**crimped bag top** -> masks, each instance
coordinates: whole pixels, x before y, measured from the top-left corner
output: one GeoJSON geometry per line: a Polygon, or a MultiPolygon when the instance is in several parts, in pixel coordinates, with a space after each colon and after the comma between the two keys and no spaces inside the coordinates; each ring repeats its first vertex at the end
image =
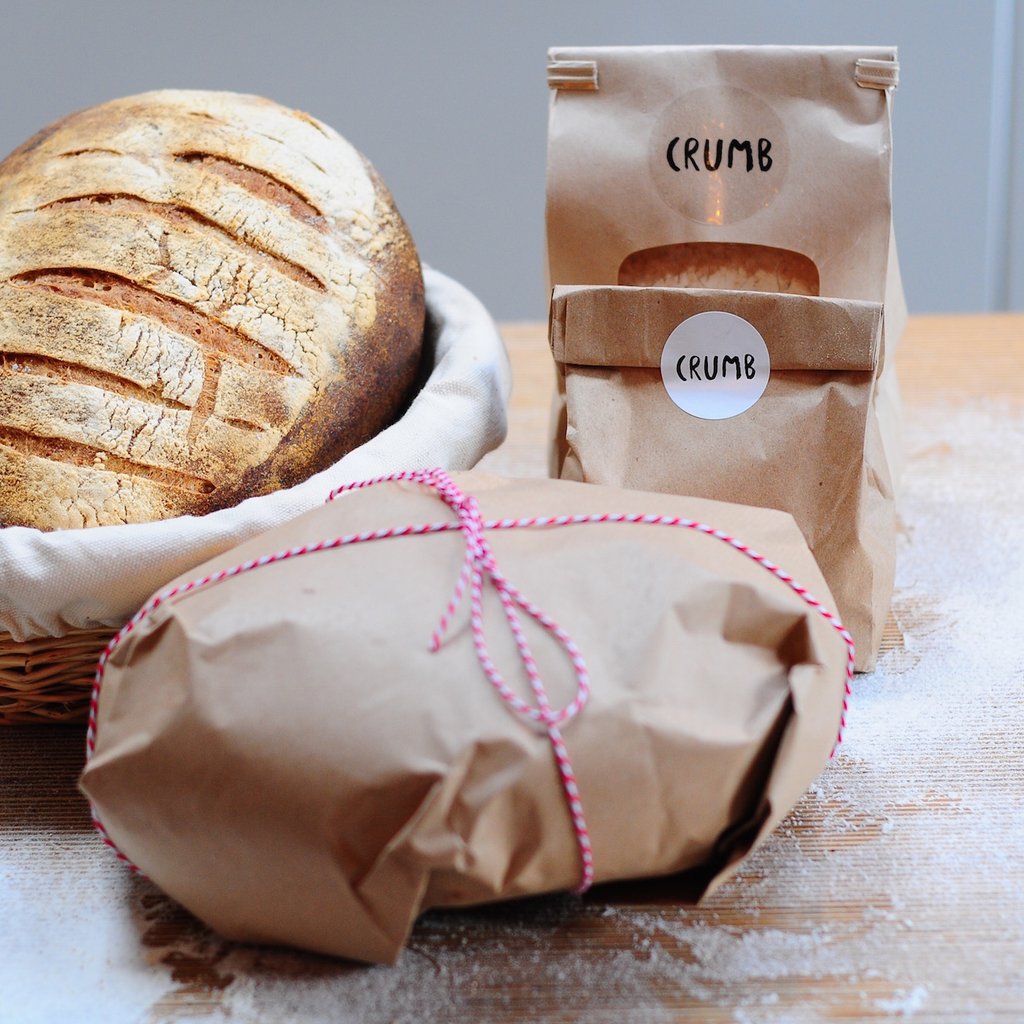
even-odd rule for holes
{"type": "Polygon", "coordinates": [[[546,217],[549,279],[552,285],[588,284],[746,289],[880,301],[886,296],[888,264],[896,261],[891,242],[892,93],[899,75],[895,46],[687,46],[551,47],[548,56],[550,106],[546,217]],[[565,72],[574,67],[589,68],[594,78],[587,89],[565,72]]]}
{"type": "Polygon", "coordinates": [[[334,131],[310,116],[255,96],[199,91],[158,91],[113,101],[72,115],[41,131],[0,164],[0,525],[28,525],[47,529],[135,522],[209,511],[293,483],[328,465],[390,423],[406,401],[419,359],[423,328],[423,285],[416,251],[390,196],[366,160],[334,131]]]}

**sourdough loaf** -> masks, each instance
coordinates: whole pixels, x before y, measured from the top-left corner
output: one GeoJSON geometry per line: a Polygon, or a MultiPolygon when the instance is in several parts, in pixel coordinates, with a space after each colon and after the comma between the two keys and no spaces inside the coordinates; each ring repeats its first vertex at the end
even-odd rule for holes
{"type": "Polygon", "coordinates": [[[198,91],[159,91],[121,99],[77,113],[43,130],[0,163],[0,524],[51,529],[145,521],[184,514],[202,514],[299,481],[367,440],[395,418],[408,396],[419,364],[424,314],[422,275],[413,243],[387,191],[367,161],[333,130],[307,115],[254,96],[198,91]]]}

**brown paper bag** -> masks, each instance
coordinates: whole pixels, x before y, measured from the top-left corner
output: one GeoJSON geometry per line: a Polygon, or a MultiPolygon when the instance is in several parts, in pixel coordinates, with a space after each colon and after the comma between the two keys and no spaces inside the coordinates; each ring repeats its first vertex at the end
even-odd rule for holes
{"type": "MultiPolygon", "coordinates": [[[[548,727],[511,708],[485,675],[467,607],[457,605],[436,653],[429,643],[466,557],[468,535],[457,529],[401,530],[409,524],[454,524],[457,518],[430,487],[409,482],[385,483],[350,493],[205,565],[199,586],[179,581],[140,612],[106,664],[84,786],[111,841],[162,888],[228,937],[293,945],[368,961],[394,961],[421,908],[491,901],[576,886],[583,876],[585,833],[597,881],[700,869],[700,889],[719,883],[787,813],[827,759],[841,721],[850,651],[834,625],[776,573],[726,540],[680,524],[606,520],[637,513],[697,519],[757,547],[827,602],[827,589],[791,517],[777,512],[552,481],[509,481],[469,472],[457,475],[460,515],[471,520],[477,498],[496,572],[566,631],[589,670],[589,701],[557,725],[582,806],[578,822],[548,727]],[[602,522],[537,524],[535,517],[602,516],[602,522]]],[[[522,609],[519,615],[553,715],[580,698],[579,660],[522,609]]],[[[489,571],[481,612],[485,652],[526,705],[538,706],[489,571]]]]}
{"type": "MultiPolygon", "coordinates": [[[[554,289],[550,342],[565,383],[566,419],[562,478],[668,492],[689,488],[693,495],[789,511],[800,526],[834,596],[839,614],[857,642],[860,669],[872,666],[892,592],[895,555],[894,506],[879,424],[872,411],[882,327],[882,306],[877,303],[746,292],[583,286],[554,289]],[[678,408],[664,382],[662,363],[667,341],[677,326],[709,311],[734,315],[756,328],[767,346],[771,369],[762,396],[742,415],[707,420],[678,408]]],[[[681,371],[689,378],[691,358],[699,377],[743,377],[742,365],[706,362],[688,353],[681,371]]]]}
{"type": "MultiPolygon", "coordinates": [[[[565,467],[568,431],[580,437],[580,424],[566,424],[564,364],[560,363],[552,431],[552,475],[737,500],[764,500],[793,513],[808,536],[819,537],[833,528],[822,516],[840,511],[854,546],[839,560],[827,555],[826,576],[857,639],[861,670],[873,666],[890,602],[895,544],[893,498],[900,468],[899,401],[891,354],[907,318],[893,240],[891,205],[891,102],[899,71],[893,47],[772,47],[554,48],[549,53],[550,112],[547,199],[548,275],[552,285],[601,285],[702,290],[680,308],[727,311],[752,302],[729,297],[732,291],[767,293],[757,315],[773,322],[773,345],[797,349],[824,372],[846,370],[826,357],[842,345],[830,336],[851,300],[875,305],[878,326],[857,344],[876,348],[855,397],[860,414],[833,421],[820,409],[815,422],[830,432],[815,473],[803,442],[807,408],[825,395],[821,377],[810,380],[806,391],[787,365],[787,388],[772,387],[773,424],[789,420],[784,432],[762,437],[753,410],[744,426],[684,424],[688,457],[664,469],[681,442],[671,436],[681,420],[647,413],[658,429],[640,438],[611,395],[598,389],[589,393],[599,404],[586,421],[605,416],[602,434],[642,446],[627,478],[590,445],[590,459],[565,467]],[[854,492],[806,493],[851,474],[859,480],[854,492]],[[822,297],[822,310],[785,300],[790,296],[822,297]],[[657,461],[663,470],[647,476],[640,467],[657,461]],[[842,474],[828,461],[842,451],[842,474]]],[[[658,298],[615,299],[616,367],[657,366],[625,352],[632,344],[648,350],[659,340],[631,334],[658,298]]]]}

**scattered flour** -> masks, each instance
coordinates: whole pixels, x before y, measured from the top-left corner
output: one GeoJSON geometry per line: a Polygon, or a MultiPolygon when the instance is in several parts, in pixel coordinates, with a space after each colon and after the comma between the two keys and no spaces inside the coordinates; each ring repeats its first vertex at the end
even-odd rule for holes
{"type": "Polygon", "coordinates": [[[96,841],[85,833],[0,851],[0,906],[7,929],[0,969],[0,1022],[22,1024],[60,1019],[147,1024],[194,1019],[250,1024],[270,1020],[375,1024],[492,1020],[514,1013],[525,1019],[594,1024],[669,1024],[697,1005],[734,1024],[785,1024],[851,1018],[851,1003],[862,1019],[1010,1024],[1024,1002],[1024,773],[1018,747],[1024,693],[1024,436],[1005,409],[936,409],[911,423],[895,610],[904,640],[856,685],[846,742],[786,822],[720,891],[696,908],[618,901],[599,891],[583,902],[566,895],[483,910],[425,914],[396,968],[367,968],[287,951],[234,946],[191,924],[147,884],[129,879],[112,860],[100,867],[75,844],[96,841]],[[19,897],[16,882],[39,857],[51,859],[50,884],[19,897]]]}
{"type": "Polygon", "coordinates": [[[875,1000],[875,1007],[887,1013],[905,1017],[910,1017],[923,1007],[928,998],[928,990],[922,986],[918,986],[906,995],[898,995],[891,999],[875,1000]]]}

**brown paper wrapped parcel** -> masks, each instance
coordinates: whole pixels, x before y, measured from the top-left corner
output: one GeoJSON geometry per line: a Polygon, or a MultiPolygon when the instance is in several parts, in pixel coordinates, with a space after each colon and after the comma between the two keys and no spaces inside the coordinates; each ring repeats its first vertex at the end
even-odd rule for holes
{"type": "MultiPolygon", "coordinates": [[[[227,937],[296,946],[367,961],[394,962],[422,908],[485,902],[575,887],[580,879],[580,852],[547,733],[504,704],[480,667],[466,605],[458,605],[438,651],[429,645],[466,557],[466,537],[459,529],[350,544],[282,560],[164,600],[115,648],[103,678],[94,751],[82,783],[111,841],[163,889],[227,937]]],[[[823,766],[835,742],[844,704],[848,648],[835,626],[768,569],[717,537],[679,526],[620,522],[484,529],[501,573],[572,637],[589,666],[591,699],[563,728],[589,830],[597,882],[699,869],[702,890],[717,884],[781,821],[823,766]]],[[[829,604],[827,588],[791,516],[780,512],[557,481],[509,481],[477,472],[453,475],[463,491],[477,498],[484,521],[581,514],[642,513],[700,520],[758,549],[829,604]]],[[[363,531],[455,520],[452,510],[428,487],[402,480],[350,492],[204,565],[189,580],[268,554],[363,531]]],[[[495,590],[483,588],[483,625],[488,651],[512,689],[530,701],[523,665],[495,590]]],[[[577,686],[573,665],[550,635],[524,614],[524,629],[553,705],[568,705],[577,686]]]]}

